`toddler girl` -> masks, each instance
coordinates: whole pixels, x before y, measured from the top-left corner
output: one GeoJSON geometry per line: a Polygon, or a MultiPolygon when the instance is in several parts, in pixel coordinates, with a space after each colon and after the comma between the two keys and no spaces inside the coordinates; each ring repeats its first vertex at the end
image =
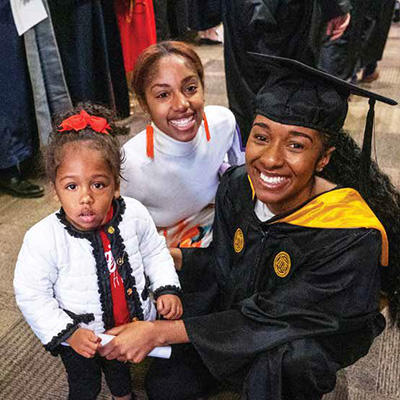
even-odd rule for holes
{"type": "Polygon", "coordinates": [[[132,399],[129,364],[103,359],[97,352],[101,345],[101,340],[97,335],[113,327],[135,320],[154,320],[157,313],[152,300],[154,296],[158,312],[167,319],[179,319],[182,313],[182,306],[179,297],[180,287],[173,263],[163,238],[159,235],[151,218],[144,206],[134,199],[119,197],[121,162],[119,143],[108,122],[111,113],[100,106],[84,105],[67,114],[52,135],[46,157],[46,170],[62,206],[59,212],[50,215],[35,225],[26,233],[16,266],[14,282],[17,304],[34,332],[53,355],[60,354],[68,375],[69,389],[69,399],[94,399],[100,391],[102,369],[111,392],[115,399],[132,399]],[[63,341],[71,347],[62,346],[63,341]]]}
{"type": "Polygon", "coordinates": [[[161,233],[165,235],[168,245],[172,247],[207,247],[211,239],[211,227],[214,216],[214,200],[220,176],[229,165],[239,165],[244,163],[244,155],[234,115],[227,109],[220,106],[212,106],[204,107],[204,70],[198,55],[186,43],[167,41],[151,46],[143,52],[137,61],[133,75],[133,87],[141,106],[151,118],[151,122],[146,129],[127,142],[124,147],[126,159],[125,170],[126,181],[122,183],[122,193],[140,200],[148,209],[161,233]],[[229,164],[225,163],[226,156],[229,164]]]}

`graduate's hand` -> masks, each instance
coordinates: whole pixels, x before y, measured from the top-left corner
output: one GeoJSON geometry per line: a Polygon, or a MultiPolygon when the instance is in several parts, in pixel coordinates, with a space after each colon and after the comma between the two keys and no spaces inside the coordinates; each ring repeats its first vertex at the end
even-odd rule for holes
{"type": "Polygon", "coordinates": [[[169,250],[174,262],[175,268],[178,271],[180,271],[182,266],[182,252],[180,248],[176,248],[170,247],[169,250]]]}
{"type": "Polygon", "coordinates": [[[102,357],[105,357],[109,360],[116,359],[120,361],[131,361],[135,363],[141,362],[154,347],[158,344],[153,322],[145,321],[138,321],[115,327],[105,333],[116,336],[109,343],[99,349],[99,352],[102,357]]]}
{"type": "Polygon", "coordinates": [[[100,345],[101,340],[93,331],[86,329],[82,328],[78,328],[66,341],[72,348],[76,352],[84,357],[89,358],[93,358],[95,355],[97,350],[100,348],[101,344],[100,345]]]}
{"type": "Polygon", "coordinates": [[[182,304],[180,299],[177,295],[166,294],[158,297],[156,302],[157,308],[158,313],[166,319],[178,319],[182,316],[183,310],[182,304]]]}
{"type": "Polygon", "coordinates": [[[326,34],[326,35],[330,37],[330,41],[333,41],[339,38],[344,33],[348,26],[351,18],[350,13],[347,13],[347,14],[339,16],[328,21],[327,25],[326,34]]]}

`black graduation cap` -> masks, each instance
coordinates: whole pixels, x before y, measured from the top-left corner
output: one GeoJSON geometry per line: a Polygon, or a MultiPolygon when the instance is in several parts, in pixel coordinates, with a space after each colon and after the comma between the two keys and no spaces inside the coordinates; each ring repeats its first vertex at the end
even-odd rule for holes
{"type": "Polygon", "coordinates": [[[369,99],[369,110],[365,128],[360,169],[361,175],[361,187],[366,189],[365,179],[368,175],[370,164],[374,114],[374,106],[377,100],[390,105],[397,105],[396,101],[356,86],[325,72],[314,68],[295,60],[275,56],[249,52],[251,56],[263,63],[270,73],[266,82],[257,95],[256,113],[264,116],[276,122],[289,125],[302,126],[325,132],[338,132],[343,126],[348,110],[348,96],[352,94],[369,99]]]}

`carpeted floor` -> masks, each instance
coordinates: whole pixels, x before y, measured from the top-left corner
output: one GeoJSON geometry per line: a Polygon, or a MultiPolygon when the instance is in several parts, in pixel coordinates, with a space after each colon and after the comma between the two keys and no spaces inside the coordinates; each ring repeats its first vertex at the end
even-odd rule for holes
{"type": "MultiPolygon", "coordinates": [[[[66,399],[68,395],[68,388],[65,371],[60,358],[51,356],[44,348],[21,316],[0,339],[0,363],[1,367],[0,372],[0,387],[1,399],[48,400],[52,399],[57,400],[66,399]]],[[[110,399],[111,395],[105,384],[98,398],[102,400],[110,399]]],[[[135,380],[143,380],[145,367],[144,365],[139,368],[135,380]]],[[[139,399],[144,399],[146,398],[142,390],[142,395],[138,392],[139,399]]],[[[144,387],[141,383],[139,387],[144,387]]]]}
{"type": "MultiPolygon", "coordinates": [[[[5,400],[17,399],[30,400],[60,400],[67,399],[68,393],[66,374],[60,358],[51,356],[43,347],[39,341],[34,335],[21,315],[0,338],[0,399],[5,400]]],[[[140,364],[131,366],[131,372],[134,390],[138,400],[147,400],[144,389],[144,377],[151,359],[148,359],[140,364]]],[[[240,398],[234,393],[222,390],[213,398],[223,400],[235,400],[240,398]]],[[[103,387],[98,400],[111,400],[111,395],[103,380],[103,387]]]]}
{"type": "MultiPolygon", "coordinates": [[[[14,267],[25,230],[57,208],[50,191],[47,197],[40,199],[19,199],[0,193],[0,280],[0,400],[59,400],[67,398],[67,389],[66,375],[60,360],[46,353],[38,340],[24,321],[15,304],[12,285],[14,267]]],[[[336,390],[323,400],[400,400],[400,336],[397,330],[387,329],[375,342],[369,354],[353,366],[339,373],[336,390]]],[[[376,112],[376,125],[375,130],[376,142],[375,151],[379,164],[392,178],[395,184],[400,188],[400,172],[398,155],[400,148],[400,107],[392,108],[378,104],[376,112]]],[[[379,80],[365,87],[400,100],[400,24],[393,24],[384,59],[379,65],[381,76],[379,80]]],[[[227,105],[221,45],[197,48],[206,69],[206,98],[208,104],[216,104],[227,105]]],[[[349,115],[346,122],[346,128],[358,139],[364,127],[367,106],[367,101],[356,98],[351,101],[349,115]]],[[[132,377],[138,400],[146,399],[143,388],[143,381],[149,360],[139,365],[132,365],[132,377]]],[[[229,391],[222,391],[210,398],[213,400],[237,400],[241,397],[229,391]]],[[[135,115],[130,121],[133,133],[142,129],[146,122],[143,117],[135,115]]],[[[99,400],[111,399],[108,389],[103,387],[99,400]]]]}
{"type": "MultiPolygon", "coordinates": [[[[2,400],[20,399],[27,400],[62,400],[67,398],[68,390],[65,372],[60,358],[51,356],[44,349],[21,316],[0,338],[0,392],[2,400]]],[[[323,400],[400,400],[400,356],[399,351],[400,335],[397,329],[386,329],[384,333],[376,340],[369,354],[354,365],[339,373],[337,385],[335,391],[325,396],[323,400]]],[[[144,390],[144,378],[150,359],[138,365],[132,365],[131,371],[134,390],[138,400],[147,400],[144,390]]],[[[223,389],[209,399],[212,400],[239,400],[240,395],[223,389]]],[[[111,399],[111,395],[103,380],[103,387],[98,399],[103,400],[111,399]]]]}

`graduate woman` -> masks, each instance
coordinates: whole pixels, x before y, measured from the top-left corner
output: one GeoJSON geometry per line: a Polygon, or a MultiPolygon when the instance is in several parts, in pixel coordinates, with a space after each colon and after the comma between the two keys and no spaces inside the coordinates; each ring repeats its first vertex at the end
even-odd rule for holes
{"type": "MultiPolygon", "coordinates": [[[[174,249],[176,264],[186,296],[185,313],[182,320],[131,323],[111,330],[118,337],[99,351],[107,358],[140,362],[155,345],[187,343],[173,346],[172,359],[153,362],[147,378],[147,390],[150,399],[194,399],[216,388],[217,381],[225,381],[239,388],[246,400],[317,400],[335,388],[336,371],[353,363],[367,353],[374,339],[385,328],[385,321],[379,310],[382,271],[392,270],[396,276],[400,252],[396,244],[399,232],[400,197],[388,179],[369,158],[375,100],[393,104],[397,102],[356,87],[294,61],[271,57],[265,57],[274,70],[258,95],[256,116],[246,149],[246,166],[231,168],[224,176],[217,192],[213,244],[207,249],[174,249]],[[367,119],[366,137],[362,152],[350,137],[341,130],[347,113],[347,97],[351,93],[370,98],[371,109],[367,119]]],[[[394,318],[397,304],[393,287],[388,287],[394,318]]]]}

